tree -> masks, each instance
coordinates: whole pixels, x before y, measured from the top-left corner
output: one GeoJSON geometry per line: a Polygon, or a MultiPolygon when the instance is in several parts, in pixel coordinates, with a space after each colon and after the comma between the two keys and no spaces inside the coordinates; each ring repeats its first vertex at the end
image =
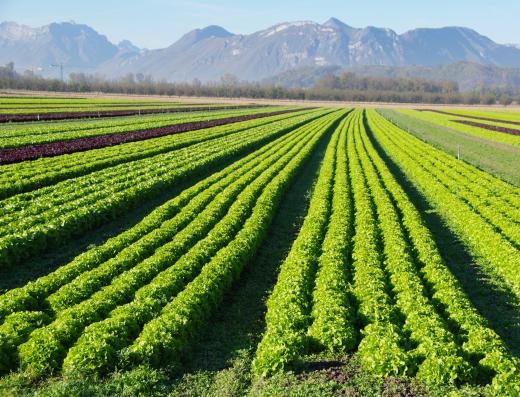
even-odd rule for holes
{"type": "Polygon", "coordinates": [[[482,104],[488,105],[492,105],[496,104],[496,98],[495,94],[489,92],[483,95],[481,100],[482,104]]]}
{"type": "Polygon", "coordinates": [[[235,86],[239,84],[238,78],[234,75],[229,73],[225,73],[221,78],[220,81],[222,85],[227,87],[231,86],[235,86]]]}
{"type": "Polygon", "coordinates": [[[499,101],[501,105],[506,106],[510,105],[513,101],[513,100],[509,95],[505,94],[501,96],[499,101]]]}
{"type": "Polygon", "coordinates": [[[319,89],[338,89],[342,88],[341,81],[339,77],[331,74],[325,76],[316,82],[315,87],[319,89]]]}

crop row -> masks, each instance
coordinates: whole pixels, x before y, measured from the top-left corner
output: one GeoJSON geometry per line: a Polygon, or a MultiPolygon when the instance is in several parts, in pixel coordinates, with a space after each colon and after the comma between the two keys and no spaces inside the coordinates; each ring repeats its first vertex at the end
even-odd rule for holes
{"type": "Polygon", "coordinates": [[[184,344],[205,320],[211,311],[221,302],[223,294],[238,277],[243,267],[255,252],[266,232],[283,192],[300,168],[304,160],[308,158],[316,145],[323,136],[345,112],[340,110],[333,118],[329,118],[328,123],[315,130],[315,135],[312,139],[287,165],[276,177],[269,181],[256,203],[250,216],[246,221],[243,227],[232,242],[218,253],[204,268],[200,275],[184,290],[167,305],[163,309],[161,315],[146,325],[140,335],[129,348],[130,359],[139,362],[145,362],[157,364],[166,359],[179,360],[181,354],[184,350],[184,344]]]}
{"type": "Polygon", "coordinates": [[[286,110],[268,113],[250,114],[225,118],[215,119],[204,121],[196,121],[173,125],[142,130],[130,131],[93,136],[86,137],[22,147],[4,149],[0,150],[0,164],[12,163],[37,159],[43,157],[50,157],[82,151],[102,148],[128,142],[140,141],[189,131],[214,127],[232,123],[285,114],[297,110],[286,110]]]}
{"type": "Polygon", "coordinates": [[[256,148],[298,126],[299,120],[280,121],[276,126],[270,125],[249,129],[229,137],[219,138],[149,158],[122,164],[29,193],[12,197],[3,201],[2,216],[0,220],[0,257],[3,265],[12,263],[22,258],[61,242],[108,219],[145,200],[152,195],[165,190],[187,177],[222,164],[239,155],[256,148]]]}
{"type": "Polygon", "coordinates": [[[462,124],[494,131],[508,134],[518,136],[520,136],[520,130],[506,127],[487,124],[468,120],[460,120],[452,119],[450,121],[462,124]]]}
{"type": "MultiPolygon", "coordinates": [[[[5,107],[0,109],[0,116],[15,116],[15,120],[8,119],[7,121],[25,121],[23,120],[19,120],[17,116],[35,116],[37,120],[35,121],[47,121],[44,116],[56,114],[59,114],[90,113],[96,114],[97,118],[102,116],[97,116],[97,112],[130,111],[148,110],[152,109],[156,110],[163,109],[168,109],[168,110],[180,108],[180,106],[171,104],[168,106],[153,105],[141,107],[143,106],[107,105],[104,106],[96,105],[76,107],[72,106],[55,107],[38,107],[40,106],[25,108],[5,107]],[[39,115],[40,120],[37,119],[39,115]]],[[[36,120],[27,120],[31,122],[36,120]]]]}
{"type": "Polygon", "coordinates": [[[185,123],[220,119],[245,115],[252,115],[260,113],[267,113],[276,111],[289,110],[289,108],[261,108],[257,109],[244,109],[234,110],[191,112],[174,114],[119,118],[106,120],[84,120],[71,122],[38,123],[31,126],[16,124],[12,126],[6,126],[1,133],[2,140],[0,144],[0,148],[5,149],[80,138],[151,129],[185,123]]]}
{"type": "Polygon", "coordinates": [[[354,130],[359,129],[360,113],[349,132],[347,142],[347,149],[350,177],[353,194],[353,202],[355,213],[355,228],[353,240],[352,260],[353,278],[352,293],[359,304],[357,315],[362,328],[361,332],[362,338],[358,347],[358,352],[362,365],[371,372],[380,375],[404,375],[409,371],[410,359],[405,349],[407,343],[402,331],[402,326],[399,313],[396,308],[393,296],[389,294],[390,288],[387,272],[385,272],[381,238],[373,202],[370,195],[369,187],[355,145],[354,130]]]}
{"type": "Polygon", "coordinates": [[[171,237],[172,233],[199,213],[221,192],[241,175],[255,167],[269,155],[276,151],[281,143],[292,138],[299,130],[294,130],[233,163],[219,172],[215,173],[189,188],[184,190],[180,195],[157,208],[134,227],[109,240],[100,246],[96,246],[80,255],[68,264],[60,267],[55,271],[20,288],[11,290],[0,297],[0,319],[15,311],[38,310],[45,306],[45,300],[56,312],[64,305],[71,304],[75,296],[82,295],[89,286],[89,282],[97,277],[101,279],[104,268],[111,269],[120,266],[132,266],[129,264],[143,259],[171,237]]]}
{"type": "MultiPolygon", "coordinates": [[[[270,159],[265,161],[269,166],[268,170],[243,189],[225,217],[203,238],[198,241],[191,250],[158,278],[136,293],[135,298],[130,304],[118,308],[111,313],[107,319],[88,328],[68,354],[64,364],[66,370],[98,371],[113,368],[116,356],[105,352],[121,349],[130,345],[137,330],[144,330],[145,324],[163,315],[170,304],[165,297],[174,297],[180,289],[200,271],[202,265],[208,263],[216,257],[221,249],[227,249],[228,244],[233,244],[233,240],[240,229],[245,226],[244,221],[251,215],[257,200],[272,179],[284,169],[289,163],[309,142],[316,138],[316,132],[327,126],[322,123],[311,127],[304,136],[300,135],[299,143],[289,150],[281,150],[278,155],[283,155],[277,160],[270,159]],[[99,346],[103,346],[104,353],[98,354],[99,346]]],[[[145,346],[150,350],[154,348],[153,343],[145,346]]],[[[153,327],[147,324],[147,328],[154,332],[153,327]]],[[[217,293],[211,289],[208,293],[217,293]]],[[[225,282],[226,276],[220,281],[225,282]]]]}
{"type": "Polygon", "coordinates": [[[0,123],[13,122],[42,121],[59,120],[81,118],[112,117],[165,113],[188,112],[204,110],[238,109],[241,108],[255,108],[262,105],[239,105],[241,106],[191,107],[179,107],[154,109],[110,110],[67,112],[58,112],[14,114],[0,114],[0,123]]]}
{"type": "MultiPolygon", "coordinates": [[[[450,169],[453,176],[459,173],[461,183],[471,188],[474,193],[482,197],[486,200],[491,199],[497,201],[493,204],[497,204],[501,201],[506,204],[515,208],[520,208],[520,192],[517,188],[506,182],[493,176],[487,172],[481,171],[474,166],[464,161],[455,160],[453,155],[446,154],[441,153],[442,159],[441,165],[450,169]]],[[[407,125],[402,125],[398,122],[394,120],[392,115],[377,111],[399,128],[413,134],[416,131],[411,131],[407,125]]],[[[422,150],[427,150],[431,145],[421,145],[422,150]]],[[[410,121],[412,120],[410,116],[406,116],[410,121]]],[[[422,139],[420,135],[415,135],[422,139]]]]}
{"type": "MultiPolygon", "coordinates": [[[[109,275],[115,277],[118,271],[124,271],[119,266],[131,267],[148,256],[152,256],[113,282],[110,287],[97,294],[98,300],[106,305],[113,304],[124,297],[124,292],[139,287],[140,283],[152,278],[165,268],[172,259],[172,249],[177,248],[178,257],[182,252],[181,248],[187,249],[197,241],[205,230],[213,225],[219,217],[226,213],[229,204],[248,181],[262,171],[255,159],[250,163],[239,161],[241,167],[237,169],[234,165],[228,167],[234,171],[222,180],[213,185],[213,191],[203,190],[198,186],[185,192],[179,197],[159,210],[160,219],[158,223],[157,213],[150,216],[130,231],[130,236],[135,236],[136,232],[141,231],[141,239],[137,241],[133,238],[128,239],[126,247],[112,260],[100,264],[89,272],[87,268],[95,266],[98,255],[89,255],[87,260],[69,264],[64,267],[74,270],[78,277],[46,299],[54,313],[59,314],[68,306],[82,301],[81,292],[85,298],[91,294],[85,293],[86,288],[97,290],[103,286],[109,275]],[[196,215],[199,222],[192,223],[186,230],[175,237],[175,241],[162,247],[160,246],[191,222],[196,215]],[[227,192],[220,194],[210,207],[203,211],[205,204],[215,198],[215,194],[231,182],[233,186],[227,188],[227,192]],[[239,178],[242,168],[254,168],[256,172],[249,172],[249,178],[239,178]],[[143,225],[147,228],[148,234],[142,235],[143,225]],[[157,246],[161,248],[154,253],[157,246]],[[165,219],[168,215],[173,217],[165,219]],[[183,203],[185,208],[180,208],[183,203]],[[111,270],[112,274],[107,275],[111,270]]],[[[49,289],[49,284],[55,287],[53,281],[62,279],[59,274],[63,273],[62,268],[53,274],[43,278],[38,291],[32,291],[41,301],[44,297],[42,292],[49,289]]],[[[3,299],[4,309],[25,310],[29,308],[21,302],[16,305],[15,299],[3,299]]],[[[275,153],[287,148],[287,144],[272,143],[266,146],[271,147],[269,159],[273,159],[273,145],[275,153]]],[[[81,307],[93,310],[91,298],[81,307]]],[[[262,149],[255,153],[260,158],[266,159],[262,149]]],[[[284,136],[277,141],[283,143],[288,139],[284,136]]],[[[114,245],[110,241],[106,244],[114,249],[114,245]]],[[[263,161],[264,170],[268,162],[263,161]]],[[[10,316],[5,323],[11,322],[10,316]]],[[[129,237],[129,233],[124,233],[125,237],[129,237]]],[[[246,160],[252,160],[249,155],[246,160]]],[[[207,185],[202,181],[200,185],[207,185]]]]}
{"type": "Polygon", "coordinates": [[[516,121],[509,120],[497,119],[489,117],[483,117],[478,115],[452,112],[453,111],[444,111],[432,109],[415,109],[418,111],[425,111],[437,113],[452,116],[462,117],[474,119],[500,123],[518,125],[520,125],[520,122],[516,121]]]}
{"type": "Polygon", "coordinates": [[[460,284],[443,261],[430,232],[424,224],[420,214],[372,145],[366,134],[362,134],[361,138],[369,156],[381,178],[385,187],[391,195],[402,216],[402,223],[407,232],[417,254],[417,262],[421,276],[432,290],[431,297],[440,303],[451,321],[455,323],[460,330],[466,334],[466,339],[462,345],[463,353],[473,362],[473,358],[478,358],[474,365],[476,369],[476,377],[486,377],[493,373],[493,387],[505,395],[512,395],[520,393],[518,380],[520,364],[507,350],[499,336],[489,328],[486,322],[479,314],[463,290],[460,284]]]}
{"type": "Polygon", "coordinates": [[[298,112],[290,114],[264,118],[196,131],[138,142],[118,145],[111,147],[50,158],[42,158],[35,161],[25,162],[1,166],[2,172],[0,179],[0,198],[6,198],[15,194],[25,192],[47,186],[63,180],[74,178],[96,171],[132,161],[143,159],[198,143],[256,128],[273,123],[271,128],[278,128],[278,124],[293,121],[302,123],[312,117],[318,117],[324,111],[315,111],[311,112],[298,112]]]}
{"type": "Polygon", "coordinates": [[[418,212],[374,149],[366,133],[362,112],[354,112],[335,133],[328,148],[304,223],[281,269],[277,283],[267,303],[266,331],[258,347],[253,366],[257,375],[266,375],[288,367],[311,347],[319,346],[334,352],[345,352],[356,348],[363,367],[378,375],[413,375],[427,383],[440,384],[459,384],[465,382],[487,383],[492,377],[492,389],[503,394],[518,393],[519,363],[507,350],[500,339],[478,314],[441,259],[429,232],[424,226],[418,212]],[[469,337],[462,340],[456,332],[459,328],[469,337]],[[354,230],[348,225],[354,209],[354,230]],[[439,311],[437,301],[442,302],[443,308],[439,311]],[[359,324],[362,328],[360,336],[356,328],[359,324]],[[459,325],[454,328],[449,325],[453,321],[459,325]]]}
{"type": "MultiPolygon", "coordinates": [[[[190,114],[218,114],[238,111],[240,110],[225,110],[208,112],[200,111],[189,112],[189,114],[180,113],[180,114],[143,115],[139,117],[133,116],[114,118],[116,119],[96,119],[68,120],[52,122],[40,122],[19,124],[15,123],[4,125],[2,129],[2,137],[10,138],[13,137],[45,135],[51,135],[69,132],[86,131],[93,129],[114,128],[121,126],[130,126],[136,124],[159,122],[167,120],[175,120],[190,116],[190,114]]],[[[262,109],[248,109],[253,112],[260,111],[262,109]]],[[[271,110],[273,108],[263,108],[271,110]]]]}
{"type": "Polygon", "coordinates": [[[41,111],[45,110],[64,109],[68,111],[71,110],[94,110],[108,108],[119,108],[123,109],[128,108],[144,108],[151,107],[156,108],[178,106],[195,106],[198,104],[190,103],[192,104],[163,102],[157,103],[105,103],[81,103],[75,104],[70,102],[62,104],[44,104],[32,103],[34,104],[27,103],[23,104],[21,103],[6,103],[2,100],[0,103],[0,110],[4,111],[7,110],[19,110],[15,113],[20,113],[20,110],[37,110],[41,111]]]}
{"type": "MultiPolygon", "coordinates": [[[[222,145],[225,141],[233,143],[250,136],[261,136],[266,133],[275,133],[282,134],[308,120],[320,115],[304,115],[294,118],[283,118],[275,123],[262,123],[258,126],[253,128],[247,128],[250,124],[245,122],[237,132],[223,128],[215,129],[216,134],[211,134],[206,131],[206,135],[214,139],[194,139],[193,135],[188,136],[187,142],[176,150],[174,145],[169,146],[167,152],[159,151],[158,155],[149,156],[133,161],[127,161],[112,167],[107,167],[80,177],[66,180],[55,185],[46,187],[27,193],[8,198],[2,201],[3,205],[0,220],[0,225],[6,225],[16,219],[16,213],[23,214],[24,217],[35,215],[47,210],[62,211],[57,205],[78,198],[86,199],[85,189],[90,192],[102,191],[103,186],[97,184],[110,181],[110,185],[113,189],[117,183],[129,183],[126,173],[135,171],[137,175],[147,176],[145,172],[151,166],[155,172],[162,170],[157,168],[163,162],[176,159],[175,163],[165,165],[172,167],[178,167],[182,165],[181,160],[185,161],[200,151],[210,151],[222,145]],[[54,188],[59,186],[59,192],[54,188]]],[[[172,139],[160,138],[155,142],[155,146],[165,141],[176,141],[172,139]]],[[[195,133],[195,137],[204,137],[204,131],[199,134],[195,133]]],[[[0,235],[6,234],[4,230],[0,229],[0,235]]],[[[66,162],[68,156],[63,156],[63,161],[66,162]]],[[[129,153],[136,148],[133,144],[129,153]]],[[[146,148],[144,142],[142,148],[146,148]]],[[[52,167],[47,167],[52,171],[52,167]]]]}
{"type": "Polygon", "coordinates": [[[419,275],[411,247],[406,240],[406,233],[403,229],[399,215],[388,192],[385,188],[368,156],[361,140],[361,135],[366,133],[363,125],[361,121],[355,131],[355,145],[373,200],[378,219],[382,245],[382,252],[385,258],[384,267],[391,285],[396,307],[404,316],[403,331],[408,332],[408,337],[415,345],[414,349],[408,353],[410,358],[409,363],[412,371],[416,372],[416,377],[424,382],[437,384],[467,381],[470,377],[470,366],[463,358],[460,348],[455,342],[455,337],[445,324],[428,297],[422,280],[419,275]]]}
{"type": "Polygon", "coordinates": [[[411,137],[405,137],[402,141],[406,141],[408,150],[418,155],[417,162],[429,170],[436,179],[470,205],[484,218],[492,225],[500,230],[505,236],[513,241],[520,241],[520,203],[519,190],[508,185],[509,195],[504,190],[497,195],[497,186],[493,182],[501,184],[497,179],[483,183],[480,177],[481,171],[460,166],[461,162],[441,151],[432,153],[426,145],[417,146],[411,137]]]}
{"type": "MultiPolygon", "coordinates": [[[[220,217],[234,201],[238,200],[237,196],[250,184],[258,182],[254,180],[285,152],[292,150],[297,140],[304,140],[306,131],[302,128],[275,141],[272,149],[264,154],[258,153],[256,158],[243,165],[231,175],[189,201],[188,205],[180,211],[178,215],[169,220],[131,246],[128,251],[124,250],[111,260],[99,266],[92,272],[83,274],[48,298],[51,309],[56,312],[81,301],[102,285],[104,281],[109,280],[119,273],[136,264],[135,252],[141,257],[154,250],[163,245],[162,250],[168,246],[178,247],[178,241],[183,241],[182,245],[205,244],[197,242],[204,237],[204,232],[212,222],[220,217]],[[181,232],[183,225],[191,223],[196,216],[197,220],[189,228],[181,232]]],[[[205,254],[209,253],[208,247],[206,247],[205,254]]],[[[170,255],[169,261],[173,260],[170,255]]]]}
{"type": "MultiPolygon", "coordinates": [[[[98,322],[118,306],[127,302],[134,302],[129,306],[121,306],[112,313],[114,320],[108,321],[108,330],[117,323],[119,334],[111,333],[100,340],[93,350],[102,354],[93,356],[76,352],[72,357],[80,362],[92,360],[107,360],[113,357],[114,349],[122,343],[128,343],[128,337],[136,336],[136,326],[142,326],[155,314],[164,320],[165,310],[160,309],[192,279],[197,283],[205,272],[206,266],[212,266],[222,252],[228,250],[230,255],[226,257],[225,266],[234,265],[235,271],[217,279],[222,283],[220,293],[232,276],[238,276],[236,266],[243,265],[243,261],[256,246],[238,244],[237,239],[242,232],[244,238],[261,238],[264,233],[256,234],[247,226],[255,217],[255,208],[265,215],[266,203],[262,199],[275,185],[278,199],[283,190],[284,184],[280,182],[280,178],[287,183],[287,178],[294,173],[332,122],[340,116],[341,111],[308,124],[287,138],[281,139],[264,154],[264,158],[251,168],[245,161],[242,165],[251,169],[239,176],[219,193],[202,212],[193,214],[193,208],[187,208],[183,215],[197,217],[170,241],[156,250],[152,255],[129,270],[114,278],[111,283],[80,303],[59,312],[51,324],[32,333],[28,341],[20,346],[21,365],[37,372],[58,367],[66,352],[87,325],[98,322]],[[112,340],[116,346],[109,345],[112,340]]],[[[253,224],[265,231],[269,223],[265,218],[256,219],[253,224]]],[[[83,366],[73,360],[75,369],[98,370],[111,363],[105,361],[103,366],[78,368],[83,366]]],[[[198,294],[218,294],[218,284],[216,288],[196,289],[198,294]]],[[[87,327],[84,342],[76,344],[86,349],[93,340],[88,338],[89,332],[87,327]]],[[[159,341],[151,341],[150,348],[159,341]]],[[[210,271],[213,278],[218,272],[210,271]]],[[[209,309],[207,302],[202,309],[209,309]]],[[[158,235],[166,230],[158,229],[158,235]]],[[[215,296],[210,301],[216,304],[215,296]]],[[[272,216],[273,206],[268,213],[272,216]]],[[[190,304],[196,303],[192,298],[190,304]]]]}
{"type": "Polygon", "coordinates": [[[312,294],[313,281],[320,252],[319,248],[323,239],[330,210],[330,205],[334,180],[337,145],[340,132],[346,123],[346,119],[342,122],[341,127],[335,130],[327,147],[324,158],[311,200],[308,212],[305,218],[297,238],[294,242],[288,255],[281,267],[276,284],[267,302],[266,322],[267,326],[266,331],[258,347],[253,365],[255,372],[259,374],[267,374],[283,369],[293,361],[306,344],[306,331],[309,325],[310,319],[309,315],[310,309],[309,304],[312,294]]]}
{"type": "Polygon", "coordinates": [[[453,228],[475,256],[485,272],[504,281],[516,296],[520,298],[520,274],[518,270],[520,263],[520,252],[517,247],[520,241],[511,241],[501,233],[471,206],[458,196],[454,187],[449,188],[434,177],[432,179],[433,167],[421,165],[421,157],[410,153],[412,146],[408,141],[413,142],[413,146],[418,147],[427,146],[429,159],[443,154],[439,151],[422,142],[396,127],[375,112],[369,111],[368,122],[375,138],[388,155],[403,169],[405,173],[432,205],[437,208],[440,214],[451,228],[453,228]]]}
{"type": "Polygon", "coordinates": [[[410,116],[435,124],[441,125],[452,129],[453,130],[467,134],[471,136],[486,139],[492,142],[499,142],[511,145],[516,147],[520,147],[520,137],[508,134],[500,133],[468,125],[463,125],[452,121],[445,115],[428,112],[420,112],[409,109],[401,109],[398,111],[410,116]]]}

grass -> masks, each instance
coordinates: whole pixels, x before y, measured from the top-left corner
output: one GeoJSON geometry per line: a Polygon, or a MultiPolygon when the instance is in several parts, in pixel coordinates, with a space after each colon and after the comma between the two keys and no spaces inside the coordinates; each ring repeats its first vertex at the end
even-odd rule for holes
{"type": "Polygon", "coordinates": [[[520,148],[504,143],[489,140],[469,134],[465,134],[459,131],[427,121],[418,119],[397,111],[386,109],[378,109],[379,113],[418,138],[447,153],[456,157],[460,148],[460,156],[462,160],[507,182],[520,187],[520,170],[518,166],[520,155],[520,148]]]}

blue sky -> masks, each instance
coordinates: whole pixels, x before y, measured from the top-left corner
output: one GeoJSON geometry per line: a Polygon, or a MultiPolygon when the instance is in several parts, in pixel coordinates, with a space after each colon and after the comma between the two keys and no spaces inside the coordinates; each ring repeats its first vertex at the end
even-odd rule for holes
{"type": "Polygon", "coordinates": [[[273,0],[240,1],[180,0],[0,0],[0,21],[11,20],[33,26],[40,26],[51,22],[73,20],[78,23],[86,23],[107,36],[114,43],[126,38],[142,47],[155,48],[164,47],[172,43],[189,30],[213,24],[221,26],[235,33],[251,33],[282,21],[307,20],[323,22],[333,15],[351,26],[360,27],[369,25],[392,28],[399,33],[417,27],[466,26],[474,29],[500,43],[520,43],[520,0],[476,0],[394,1],[332,0],[313,1],[273,0]]]}

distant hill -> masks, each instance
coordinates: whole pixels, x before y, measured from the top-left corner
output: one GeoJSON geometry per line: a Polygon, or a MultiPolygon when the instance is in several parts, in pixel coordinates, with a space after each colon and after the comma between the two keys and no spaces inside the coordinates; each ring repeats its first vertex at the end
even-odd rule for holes
{"type": "Polygon", "coordinates": [[[377,65],[357,66],[344,68],[340,66],[318,67],[307,67],[296,69],[276,75],[270,78],[264,79],[265,83],[274,84],[286,87],[311,87],[320,79],[327,75],[338,75],[345,71],[350,71],[360,76],[415,78],[438,81],[449,80],[457,82],[461,91],[469,91],[479,87],[489,89],[495,87],[503,88],[512,87],[520,87],[520,68],[509,68],[492,65],[483,65],[471,62],[458,62],[451,64],[428,66],[415,65],[407,66],[393,66],[377,65]]]}
{"type": "Polygon", "coordinates": [[[412,30],[400,35],[390,29],[374,27],[354,28],[334,18],[322,24],[309,21],[285,22],[248,35],[234,34],[217,25],[191,31],[167,48],[151,50],[140,49],[127,41],[115,44],[88,26],[70,22],[50,24],[37,29],[7,21],[0,24],[0,63],[14,62],[18,69],[42,70],[43,74],[56,73],[49,65],[63,63],[67,72],[78,71],[103,74],[108,77],[115,77],[131,73],[142,73],[170,81],[190,81],[196,78],[202,81],[216,81],[226,74],[230,74],[241,80],[258,81],[275,76],[285,82],[284,73],[297,69],[303,85],[331,70],[350,68],[362,73],[376,73],[380,75],[409,73],[409,77],[437,78],[456,80],[464,90],[474,84],[498,81],[517,81],[517,72],[510,68],[520,67],[520,49],[513,45],[500,45],[468,28],[452,27],[412,30]]]}

